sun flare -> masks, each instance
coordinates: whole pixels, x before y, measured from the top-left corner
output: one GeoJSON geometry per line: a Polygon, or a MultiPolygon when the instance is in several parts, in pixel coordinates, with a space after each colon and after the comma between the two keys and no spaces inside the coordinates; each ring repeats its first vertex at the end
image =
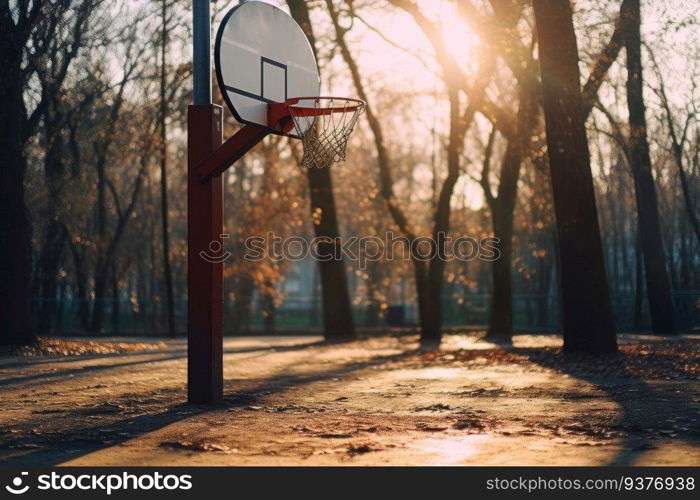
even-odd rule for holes
{"type": "Polygon", "coordinates": [[[448,52],[461,68],[467,70],[473,67],[474,61],[477,55],[479,39],[469,26],[455,13],[450,11],[442,14],[440,19],[441,29],[441,35],[448,52]]]}

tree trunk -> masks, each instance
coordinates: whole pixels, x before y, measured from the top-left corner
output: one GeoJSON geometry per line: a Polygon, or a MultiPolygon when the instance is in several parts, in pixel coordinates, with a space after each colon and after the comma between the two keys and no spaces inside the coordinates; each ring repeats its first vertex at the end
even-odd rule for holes
{"type": "Polygon", "coordinates": [[[147,259],[148,247],[144,248],[140,246],[137,258],[137,267],[136,292],[138,307],[138,320],[143,329],[146,330],[149,328],[148,319],[148,312],[150,308],[150,301],[146,298],[151,296],[148,294],[147,285],[148,268],[147,259]]]}
{"type": "Polygon", "coordinates": [[[642,252],[640,231],[638,227],[637,230],[635,240],[635,286],[634,299],[633,322],[633,327],[636,332],[642,330],[642,309],[644,293],[644,273],[642,252]]]}
{"type": "Polygon", "coordinates": [[[161,20],[162,26],[161,37],[160,100],[159,126],[160,132],[160,162],[161,214],[162,245],[163,257],[163,267],[167,305],[167,324],[169,336],[175,339],[175,322],[173,284],[170,255],[169,224],[167,178],[167,137],[166,118],[167,112],[166,89],[166,54],[168,30],[166,12],[167,8],[166,1],[162,0],[161,20]]]}
{"type": "Polygon", "coordinates": [[[509,340],[512,335],[513,322],[512,301],[512,262],[513,216],[517,192],[517,185],[522,157],[521,149],[516,139],[509,141],[502,165],[498,196],[491,204],[494,235],[499,241],[500,257],[492,262],[492,283],[493,289],[487,338],[501,340],[509,340]]]}
{"type": "MultiPolygon", "coordinates": [[[[327,0],[327,5],[335,30],[341,53],[350,70],[353,82],[359,97],[366,102],[365,115],[373,134],[377,152],[377,161],[381,188],[380,193],[386,204],[393,221],[410,243],[416,240],[416,232],[412,229],[408,219],[395,196],[389,154],[385,143],[383,130],[378,118],[374,113],[361,80],[358,66],[352,56],[343,37],[346,30],[339,25],[338,14],[331,1],[327,0]]],[[[421,342],[429,343],[431,348],[439,344],[440,332],[440,319],[428,315],[434,315],[439,309],[434,307],[431,293],[428,267],[426,263],[411,257],[414,270],[421,334],[421,342]]],[[[292,4],[303,3],[296,0],[288,0],[291,9],[292,4]]]]}
{"type": "Polygon", "coordinates": [[[459,89],[452,87],[448,89],[450,106],[450,128],[447,155],[447,176],[443,183],[438,196],[435,211],[433,231],[431,245],[434,247],[430,254],[430,259],[427,264],[427,291],[428,301],[426,305],[426,319],[421,321],[426,325],[421,332],[421,344],[440,344],[442,332],[442,291],[446,262],[445,247],[445,237],[449,234],[451,207],[451,200],[454,188],[460,174],[459,169],[460,159],[463,152],[463,144],[466,127],[464,122],[470,123],[460,115],[459,89]]]}
{"type": "Polygon", "coordinates": [[[368,279],[366,281],[366,302],[367,300],[366,311],[365,326],[370,327],[375,327],[379,326],[380,321],[380,302],[377,298],[377,293],[380,283],[380,275],[379,268],[381,263],[373,260],[369,264],[367,271],[368,275],[368,279]]]}
{"type": "Polygon", "coordinates": [[[335,205],[332,188],[330,168],[309,168],[307,174],[310,188],[311,210],[314,222],[315,237],[324,238],[329,242],[322,242],[318,244],[319,255],[334,255],[332,259],[318,261],[321,281],[321,293],[324,327],[324,337],[328,340],[348,340],[355,337],[354,326],[348,284],[341,252],[339,247],[336,243],[339,236],[335,205]]]}
{"type": "Polygon", "coordinates": [[[55,213],[50,217],[39,257],[40,279],[40,299],[41,297],[38,331],[39,334],[49,334],[53,332],[53,323],[56,311],[56,296],[58,284],[57,276],[61,258],[66,240],[66,234],[63,226],[57,219],[55,213]]]}
{"type": "Polygon", "coordinates": [[[25,119],[20,75],[23,43],[19,44],[13,35],[14,28],[9,9],[5,7],[0,15],[0,52],[3,56],[3,69],[0,73],[0,150],[2,154],[2,167],[0,171],[0,315],[2,319],[0,327],[0,345],[26,345],[34,342],[30,306],[30,288],[32,269],[31,233],[32,228],[24,198],[24,181],[26,166],[23,149],[23,123],[25,119]]]}
{"type": "Polygon", "coordinates": [[[89,325],[90,316],[88,296],[87,274],[84,268],[85,264],[84,256],[79,251],[73,242],[68,237],[69,246],[73,259],[75,271],[75,279],[77,287],[78,309],[78,315],[83,331],[89,331],[89,325]]]}
{"type": "Polygon", "coordinates": [[[232,325],[234,335],[245,335],[249,333],[252,319],[252,300],[254,288],[254,281],[248,276],[242,276],[238,281],[236,290],[234,294],[233,313],[233,318],[232,325]]]}
{"type": "MultiPolygon", "coordinates": [[[[532,129],[535,123],[534,102],[532,84],[525,77],[518,81],[519,89],[519,103],[517,115],[517,135],[509,139],[502,164],[497,197],[487,195],[492,217],[494,236],[499,239],[500,257],[492,263],[492,279],[493,293],[487,337],[494,340],[508,341],[512,338],[513,320],[512,273],[512,255],[514,228],[514,213],[517,195],[517,188],[521,166],[525,152],[524,146],[526,138],[532,136],[532,129]]],[[[485,183],[484,188],[491,192],[490,186],[485,183]]]]}
{"type": "Polygon", "coordinates": [[[52,323],[55,318],[56,305],[57,279],[58,270],[67,235],[64,226],[60,220],[58,211],[61,202],[60,197],[64,172],[64,162],[61,132],[59,124],[60,118],[52,105],[45,117],[45,132],[47,148],[44,160],[44,174],[47,191],[46,204],[46,228],[38,260],[40,280],[40,307],[38,333],[43,334],[52,334],[52,323]]]}
{"type": "Polygon", "coordinates": [[[548,327],[550,323],[548,320],[549,313],[548,315],[550,292],[550,287],[552,275],[552,267],[551,258],[544,258],[539,259],[538,274],[539,274],[538,285],[537,323],[539,327],[548,327]]]}
{"type": "Polygon", "coordinates": [[[106,201],[106,184],[105,161],[104,154],[96,160],[97,182],[97,204],[96,208],[97,212],[97,255],[95,263],[94,282],[94,295],[91,324],[90,329],[91,333],[100,334],[102,330],[103,315],[109,266],[104,255],[107,246],[106,237],[107,214],[106,201]]]}
{"type": "Polygon", "coordinates": [[[98,177],[97,188],[97,215],[98,231],[97,254],[95,265],[94,284],[94,296],[90,332],[96,334],[101,334],[102,328],[103,316],[109,265],[104,255],[106,244],[106,211],[105,180],[104,161],[98,161],[97,168],[98,177]]]}
{"type": "Polygon", "coordinates": [[[689,261],[691,260],[693,255],[690,250],[692,243],[689,239],[686,220],[683,218],[679,221],[680,229],[680,233],[679,237],[680,241],[680,252],[679,259],[680,259],[678,280],[682,289],[691,289],[690,271],[693,267],[689,261]]]}
{"type": "MultiPolygon", "coordinates": [[[[134,183],[129,204],[123,211],[118,211],[118,220],[111,238],[107,240],[107,211],[105,195],[105,190],[107,182],[106,163],[106,148],[97,162],[98,183],[97,188],[98,235],[97,254],[95,269],[95,296],[91,331],[97,334],[101,333],[104,313],[104,305],[110,270],[114,265],[118,248],[128,223],[131,218],[136,205],[148,164],[148,156],[142,155],[140,168],[134,183]]],[[[118,199],[114,202],[119,207],[118,199]]],[[[116,197],[116,191],[112,194],[116,197]]]]}
{"type": "Polygon", "coordinates": [[[538,35],[548,152],[558,236],[564,341],[564,352],[616,352],[617,348],[610,295],[608,287],[587,141],[583,116],[577,46],[569,2],[553,2],[546,0],[533,0],[538,35]]]}
{"type": "MultiPolygon", "coordinates": [[[[690,191],[689,183],[684,168],[682,158],[682,146],[674,141],[673,148],[674,152],[674,156],[679,173],[685,208],[693,229],[697,242],[700,243],[700,225],[693,201],[693,197],[690,191]]],[[[669,127],[673,126],[672,120],[669,120],[669,127]]]]}
{"type": "Polygon", "coordinates": [[[65,306],[66,298],[66,290],[67,282],[64,278],[60,278],[58,286],[58,293],[59,297],[57,302],[58,306],[55,315],[54,334],[63,335],[63,323],[65,306]]]}
{"type": "Polygon", "coordinates": [[[512,211],[500,210],[493,211],[494,217],[493,223],[494,235],[499,241],[500,257],[492,263],[492,296],[487,333],[487,338],[499,340],[506,340],[511,338],[513,325],[512,296],[512,249],[513,227],[513,216],[512,211]]]}
{"type": "Polygon", "coordinates": [[[670,281],[666,265],[658,211],[657,198],[650,160],[645,117],[645,106],[643,98],[643,86],[640,25],[641,21],[639,0],[629,1],[628,21],[625,26],[624,35],[627,57],[627,98],[630,128],[630,137],[631,169],[633,174],[643,256],[648,300],[653,332],[659,334],[668,334],[675,332],[675,324],[670,281]]]}
{"type": "Polygon", "coordinates": [[[419,316],[419,322],[421,334],[420,340],[422,345],[433,348],[439,345],[441,332],[440,331],[440,320],[432,317],[440,310],[434,304],[435,297],[431,294],[428,276],[428,267],[427,263],[416,259],[412,259],[414,269],[415,283],[419,316]]]}
{"type": "Polygon", "coordinates": [[[319,312],[319,287],[320,289],[319,271],[318,266],[313,265],[312,280],[311,301],[309,313],[310,316],[309,321],[310,326],[314,327],[318,326],[319,312]]]}
{"type": "MultiPolygon", "coordinates": [[[[276,328],[277,310],[277,306],[275,302],[274,295],[271,293],[263,296],[262,299],[264,319],[264,327],[265,333],[271,335],[275,333],[276,328]]],[[[268,290],[272,289],[274,285],[269,282],[265,284],[268,290]]]]}
{"type": "MultiPolygon", "coordinates": [[[[151,212],[151,219],[148,225],[149,230],[148,245],[148,250],[150,265],[148,266],[149,272],[149,283],[148,285],[149,291],[148,295],[149,299],[149,330],[154,333],[160,329],[159,322],[161,318],[158,315],[159,303],[156,299],[157,279],[156,271],[158,267],[157,265],[156,236],[155,229],[157,226],[156,213],[151,212]]],[[[149,200],[148,207],[154,207],[155,203],[149,200]]],[[[149,188],[148,193],[152,192],[149,188]]]]}
{"type": "MultiPolygon", "coordinates": [[[[324,329],[324,337],[328,340],[346,340],[353,339],[355,335],[350,298],[343,260],[338,252],[337,258],[319,262],[324,329]]],[[[312,216],[320,215],[318,225],[314,219],[315,236],[335,239],[339,234],[330,170],[326,168],[309,168],[307,174],[310,190],[312,216]]],[[[310,18],[308,6],[304,0],[287,0],[291,15],[301,27],[310,42],[313,52],[317,56],[316,43],[310,18]]],[[[323,243],[319,245],[320,254],[328,254],[331,249],[336,256],[336,245],[323,243]]]]}
{"type": "Polygon", "coordinates": [[[365,326],[371,328],[379,326],[380,320],[380,305],[377,301],[372,298],[372,293],[368,288],[366,311],[365,326]]]}
{"type": "Polygon", "coordinates": [[[94,296],[90,332],[98,335],[102,333],[102,329],[104,317],[104,308],[106,297],[109,265],[105,261],[104,257],[98,256],[94,279],[94,296]]]}
{"type": "Polygon", "coordinates": [[[120,305],[119,298],[119,281],[118,279],[116,265],[114,265],[111,270],[112,288],[112,308],[111,312],[112,334],[116,336],[119,334],[120,305]]]}

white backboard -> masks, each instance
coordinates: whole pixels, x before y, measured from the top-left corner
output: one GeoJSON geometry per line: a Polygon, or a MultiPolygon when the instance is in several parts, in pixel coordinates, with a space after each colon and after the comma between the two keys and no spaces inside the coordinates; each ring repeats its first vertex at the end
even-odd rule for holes
{"type": "Polygon", "coordinates": [[[291,97],[317,96],[321,88],[317,64],[309,42],[299,25],[287,13],[272,5],[257,1],[249,1],[236,6],[227,13],[220,24],[215,41],[215,66],[219,87],[230,110],[239,122],[267,126],[267,104],[274,102],[282,102],[291,97]]]}

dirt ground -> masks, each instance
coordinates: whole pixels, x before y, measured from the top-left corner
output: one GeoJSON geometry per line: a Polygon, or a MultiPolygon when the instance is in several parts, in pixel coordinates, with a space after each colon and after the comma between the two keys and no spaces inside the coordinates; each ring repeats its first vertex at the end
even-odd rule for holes
{"type": "Polygon", "coordinates": [[[521,335],[507,348],[484,342],[479,334],[449,335],[439,352],[419,352],[416,337],[377,337],[331,346],[314,337],[250,337],[225,340],[225,405],[213,408],[185,405],[186,350],[184,341],[138,339],[138,343],[117,339],[69,343],[53,342],[48,357],[32,352],[0,356],[0,463],[7,465],[386,465],[421,464],[516,465],[700,465],[699,337],[621,336],[622,354],[616,357],[563,357],[560,338],[548,335],[521,335]]]}

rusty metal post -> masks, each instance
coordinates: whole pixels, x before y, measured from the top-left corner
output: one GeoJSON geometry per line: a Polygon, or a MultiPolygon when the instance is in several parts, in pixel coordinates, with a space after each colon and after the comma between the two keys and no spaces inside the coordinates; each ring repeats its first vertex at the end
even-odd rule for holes
{"type": "Polygon", "coordinates": [[[214,262],[201,256],[200,252],[211,253],[210,244],[216,240],[221,244],[223,229],[223,189],[221,176],[213,177],[202,183],[194,167],[222,144],[222,108],[216,104],[190,105],[188,111],[188,159],[187,232],[188,268],[187,272],[188,334],[188,403],[214,404],[223,400],[223,262],[214,262]]]}

